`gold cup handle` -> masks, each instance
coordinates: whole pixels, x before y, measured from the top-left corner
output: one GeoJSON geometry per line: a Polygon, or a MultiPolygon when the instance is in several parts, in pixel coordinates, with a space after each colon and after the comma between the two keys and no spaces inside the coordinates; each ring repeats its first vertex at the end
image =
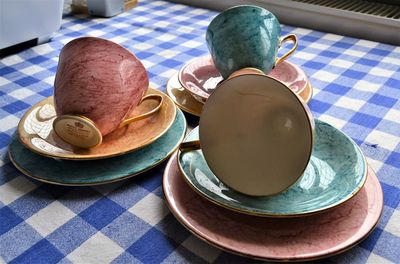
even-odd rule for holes
{"type": "Polygon", "coordinates": [[[280,43],[279,47],[285,42],[289,41],[293,42],[293,47],[285,54],[281,57],[279,59],[279,56],[276,60],[275,66],[282,62],[283,61],[293,53],[296,49],[298,45],[297,39],[296,35],[292,34],[288,34],[290,35],[285,36],[280,39],[280,43]]]}
{"type": "Polygon", "coordinates": [[[198,140],[193,140],[195,141],[182,142],[179,147],[179,149],[181,152],[185,152],[193,150],[196,150],[201,148],[200,141],[198,140]]]}
{"type": "Polygon", "coordinates": [[[125,119],[126,120],[123,120],[119,126],[119,128],[123,127],[131,123],[136,121],[141,120],[150,116],[154,114],[160,110],[163,103],[163,96],[155,94],[149,94],[151,95],[147,95],[142,98],[139,104],[146,100],[154,99],[159,101],[159,103],[155,108],[148,112],[141,115],[125,119]]]}

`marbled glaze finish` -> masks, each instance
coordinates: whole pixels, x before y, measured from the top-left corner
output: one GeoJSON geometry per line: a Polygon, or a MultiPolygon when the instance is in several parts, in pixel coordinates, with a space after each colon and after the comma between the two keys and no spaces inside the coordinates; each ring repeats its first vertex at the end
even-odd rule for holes
{"type": "MultiPolygon", "coordinates": [[[[234,191],[225,185],[212,173],[205,160],[201,150],[180,153],[179,163],[184,173],[185,180],[197,191],[208,199],[227,208],[252,214],[271,216],[299,216],[319,212],[336,206],[348,200],[361,189],[366,179],[367,168],[365,158],[356,144],[347,136],[330,125],[316,119],[315,135],[312,156],[303,176],[292,186],[287,190],[274,196],[264,197],[257,197],[247,196],[234,191]]],[[[198,130],[196,127],[188,136],[185,141],[198,139],[198,130]]]]}
{"type": "Polygon", "coordinates": [[[103,39],[91,37],[85,37],[76,39],[66,44],[61,51],[54,85],[55,91],[54,90],[55,103],[57,115],[64,115],[68,114],[77,115],[82,115],[89,118],[94,122],[101,132],[103,136],[108,134],[117,128],[127,114],[132,111],[134,107],[138,105],[149,86],[149,82],[146,70],[140,61],[131,52],[119,45],[110,41],[103,39]]]}
{"type": "Polygon", "coordinates": [[[167,93],[169,96],[180,109],[186,112],[199,117],[201,113],[203,105],[203,103],[202,103],[197,100],[185,89],[184,89],[179,81],[178,77],[178,73],[176,73],[168,80],[167,85],[167,93]]]}
{"type": "Polygon", "coordinates": [[[303,261],[327,257],[341,252],[350,248],[358,243],[368,235],[376,225],[379,220],[383,207],[383,194],[379,183],[373,171],[369,169],[369,174],[365,185],[355,197],[343,205],[333,210],[320,214],[306,217],[277,219],[252,216],[234,212],[213,204],[196,194],[185,182],[181,176],[177,164],[176,155],[174,155],[167,165],[163,179],[163,188],[167,203],[170,209],[175,216],[184,226],[201,239],[224,250],[254,258],[277,261],[303,261]]]}
{"type": "Polygon", "coordinates": [[[257,68],[268,73],[274,67],[280,41],[280,33],[281,35],[280,25],[276,17],[270,12],[260,7],[247,5],[243,5],[228,9],[221,13],[213,19],[208,27],[206,34],[206,41],[214,62],[224,79],[234,72],[242,68],[249,67],[257,68]]]}
{"type": "Polygon", "coordinates": [[[207,99],[217,86],[223,79],[221,75],[215,66],[211,57],[209,56],[194,59],[188,63],[179,71],[178,76],[179,80],[183,87],[189,91],[189,92],[202,98],[207,99]]]}
{"type": "Polygon", "coordinates": [[[286,60],[277,65],[272,71],[270,71],[268,75],[282,82],[289,87],[297,94],[301,94],[308,85],[309,81],[305,72],[298,66],[286,60]]]}
{"type": "MultiPolygon", "coordinates": [[[[163,97],[163,104],[158,112],[144,119],[135,122],[115,130],[103,138],[102,144],[92,148],[87,149],[77,148],[61,139],[53,130],[53,122],[56,115],[53,102],[53,97],[49,97],[35,105],[26,112],[20,121],[18,128],[18,134],[23,144],[29,149],[42,155],[56,158],[81,160],[98,159],[121,155],[136,150],[154,142],[168,130],[174,122],[176,114],[176,108],[172,99],[162,92],[151,88],[146,91],[146,95],[159,95],[163,97]]],[[[146,100],[135,108],[130,114],[130,116],[137,116],[149,112],[159,103],[155,100],[146,100]]]]}
{"type": "Polygon", "coordinates": [[[178,110],[175,121],[170,129],[161,137],[156,141],[148,146],[129,154],[107,159],[102,161],[73,161],[54,159],[35,154],[23,146],[19,141],[17,135],[13,136],[9,149],[9,154],[13,163],[25,174],[41,181],[64,185],[91,185],[116,181],[124,179],[138,174],[153,167],[161,162],[165,159],[178,147],[184,136],[186,129],[186,121],[182,112],[178,110]]]}
{"type": "MultiPolygon", "coordinates": [[[[179,80],[182,86],[193,95],[199,97],[201,102],[205,102],[223,78],[216,68],[212,59],[209,55],[204,57],[196,58],[185,65],[178,73],[179,80]]],[[[310,94],[312,89],[308,78],[305,72],[295,64],[285,60],[280,63],[273,69],[267,75],[280,81],[286,85],[306,102],[308,102],[311,98],[310,94]]]]}

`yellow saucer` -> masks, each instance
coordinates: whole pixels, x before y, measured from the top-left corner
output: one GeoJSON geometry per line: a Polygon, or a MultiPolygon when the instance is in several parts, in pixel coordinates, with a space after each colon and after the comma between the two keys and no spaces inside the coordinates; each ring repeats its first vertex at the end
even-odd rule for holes
{"type": "MultiPolygon", "coordinates": [[[[153,142],[164,134],[171,126],[175,120],[176,112],[176,108],[172,99],[160,91],[149,88],[146,94],[159,94],[163,96],[164,100],[163,104],[159,112],[149,117],[116,130],[103,138],[102,144],[93,148],[87,149],[76,148],[60,139],[53,130],[53,122],[56,117],[53,101],[53,96],[49,97],[30,108],[24,115],[20,121],[18,127],[18,136],[23,145],[32,151],[44,156],[61,159],[82,160],[86,160],[107,158],[124,154],[141,148],[153,142]]],[[[156,101],[146,101],[139,105],[132,111],[131,116],[136,116],[145,113],[154,108],[156,101]]]]}
{"type": "Polygon", "coordinates": [[[203,106],[203,104],[194,98],[191,93],[184,89],[180,83],[178,77],[178,73],[175,73],[169,80],[167,84],[167,92],[168,94],[177,106],[182,110],[186,112],[196,116],[200,116],[203,106]]]}

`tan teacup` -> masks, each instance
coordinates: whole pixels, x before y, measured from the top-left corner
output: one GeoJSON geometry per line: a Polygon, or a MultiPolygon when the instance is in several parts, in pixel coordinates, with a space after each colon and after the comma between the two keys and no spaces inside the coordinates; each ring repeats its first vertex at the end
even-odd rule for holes
{"type": "Polygon", "coordinates": [[[298,180],[302,175],[310,159],[313,143],[314,123],[313,118],[306,104],[286,85],[270,77],[251,69],[245,69],[232,76],[218,85],[217,89],[211,94],[204,106],[200,117],[199,128],[199,142],[186,142],[181,145],[181,151],[201,147],[205,160],[212,171],[224,184],[241,193],[257,196],[273,195],[284,191],[298,180]]]}
{"type": "Polygon", "coordinates": [[[60,54],[54,87],[54,101],[57,117],[53,124],[54,132],[65,141],[77,147],[88,148],[98,145],[102,142],[102,137],[121,127],[133,122],[147,117],[157,112],[162,104],[162,95],[150,95],[143,97],[149,86],[148,76],[146,70],[138,58],[125,48],[113,42],[104,39],[91,37],[77,38],[65,45],[60,54]],[[155,99],[160,102],[153,110],[140,116],[128,117],[133,109],[144,100],[155,99]]]}

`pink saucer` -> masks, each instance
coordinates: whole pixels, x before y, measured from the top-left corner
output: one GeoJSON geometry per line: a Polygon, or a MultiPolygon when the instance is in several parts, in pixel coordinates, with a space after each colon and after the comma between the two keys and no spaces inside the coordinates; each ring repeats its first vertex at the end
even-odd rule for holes
{"type": "MultiPolygon", "coordinates": [[[[196,97],[203,102],[208,98],[219,82],[223,80],[223,79],[219,72],[216,68],[210,56],[206,56],[204,57],[196,58],[188,63],[179,71],[178,78],[183,87],[196,97]]],[[[306,89],[309,83],[308,79],[304,71],[296,65],[290,62],[285,60],[273,69],[268,75],[282,82],[291,88],[295,93],[300,94],[305,89],[306,89]]]]}
{"type": "Polygon", "coordinates": [[[340,253],[351,248],[368,236],[377,224],[383,209],[383,194],[378,180],[374,172],[370,168],[367,180],[362,190],[353,198],[340,207],[325,213],[299,218],[265,218],[237,213],[218,206],[204,199],[194,192],[184,181],[177,166],[176,154],[174,154],[168,162],[163,179],[163,189],[169,208],[178,220],[190,231],[201,239],[217,247],[233,253],[257,259],[277,261],[298,261],[313,260],[330,256],[340,253]]]}

